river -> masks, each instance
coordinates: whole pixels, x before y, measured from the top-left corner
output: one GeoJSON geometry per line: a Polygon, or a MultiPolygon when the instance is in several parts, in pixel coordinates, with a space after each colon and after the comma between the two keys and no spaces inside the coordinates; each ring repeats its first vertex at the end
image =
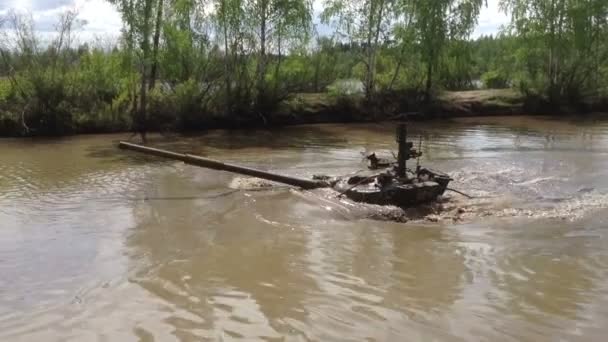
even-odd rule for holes
{"type": "MultiPolygon", "coordinates": [[[[446,171],[456,179],[451,186],[477,197],[471,200],[450,192],[440,204],[408,211],[409,223],[369,219],[374,208],[338,199],[330,190],[300,191],[227,174],[117,150],[114,144],[129,135],[78,136],[60,139],[0,139],[0,341],[195,341],[206,340],[337,341],[367,340],[384,341],[604,341],[608,331],[608,119],[586,118],[497,117],[418,123],[409,129],[414,142],[420,134],[424,137],[422,164],[446,171]]],[[[154,145],[303,177],[319,174],[342,175],[365,167],[360,153],[374,150],[386,155],[394,148],[394,127],[388,124],[298,126],[274,130],[218,131],[175,139],[151,137],[154,145]]]]}

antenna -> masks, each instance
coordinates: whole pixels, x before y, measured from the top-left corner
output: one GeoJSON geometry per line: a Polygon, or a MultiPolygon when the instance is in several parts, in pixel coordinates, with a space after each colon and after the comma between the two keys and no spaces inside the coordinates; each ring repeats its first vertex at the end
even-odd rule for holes
{"type": "Polygon", "coordinates": [[[397,127],[396,134],[396,140],[398,144],[398,152],[397,173],[397,177],[401,178],[406,176],[406,160],[410,158],[410,154],[411,142],[408,147],[407,136],[407,123],[399,123],[397,127]]]}
{"type": "Polygon", "coordinates": [[[420,159],[422,154],[421,150],[422,148],[422,133],[419,137],[419,144],[417,152],[417,158],[416,173],[418,173],[420,169],[420,159]]]}

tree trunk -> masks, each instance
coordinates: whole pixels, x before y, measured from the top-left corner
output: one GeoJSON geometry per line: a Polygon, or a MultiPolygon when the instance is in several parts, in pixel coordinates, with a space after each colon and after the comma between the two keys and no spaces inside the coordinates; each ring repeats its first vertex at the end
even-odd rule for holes
{"type": "MultiPolygon", "coordinates": [[[[135,125],[138,115],[137,84],[134,73],[130,73],[129,92],[131,102],[131,106],[130,113],[135,125]]],[[[134,25],[130,20],[127,23],[128,31],[127,29],[126,39],[128,54],[128,61],[129,67],[134,67],[134,48],[135,44],[134,31],[134,25]]],[[[127,5],[129,13],[133,13],[134,7],[133,0],[130,0],[127,5]]],[[[137,133],[137,129],[138,128],[134,127],[134,132],[137,133]]]]}
{"type": "Polygon", "coordinates": [[[380,32],[381,30],[382,16],[384,11],[385,1],[381,0],[379,5],[378,14],[376,21],[374,47],[372,51],[371,65],[370,82],[371,80],[370,88],[373,93],[375,90],[375,82],[376,60],[376,54],[379,43],[380,32]]]}
{"type": "Polygon", "coordinates": [[[144,77],[147,67],[146,69],[145,64],[142,68],[142,74],[140,92],[140,105],[137,122],[137,129],[141,135],[142,141],[146,143],[147,119],[147,90],[146,83],[147,85],[146,78],[144,77]]]}
{"type": "Polygon", "coordinates": [[[554,103],[557,98],[555,92],[556,83],[555,64],[554,60],[555,56],[555,44],[556,46],[555,37],[556,24],[555,9],[555,0],[552,0],[550,4],[550,11],[549,18],[550,16],[549,33],[549,83],[548,95],[550,103],[554,103]]]}
{"type": "Polygon", "coordinates": [[[399,58],[397,66],[395,69],[393,76],[389,85],[388,89],[390,92],[393,88],[403,63],[403,56],[405,52],[405,50],[406,44],[404,43],[401,48],[399,55],[399,58]]]}
{"type": "Polygon", "coordinates": [[[425,93],[425,102],[426,104],[430,104],[431,100],[432,82],[433,74],[433,64],[432,57],[431,57],[428,62],[427,67],[427,75],[425,93]]]}
{"type": "Polygon", "coordinates": [[[274,93],[275,98],[278,98],[279,80],[280,69],[282,60],[282,52],[281,48],[282,40],[282,26],[283,25],[279,24],[278,31],[278,58],[277,63],[275,69],[275,77],[274,75],[275,80],[274,93]]]}
{"type": "Polygon", "coordinates": [[[232,99],[231,92],[231,71],[229,54],[228,33],[228,22],[226,16],[226,1],[224,0],[222,2],[223,7],[222,14],[223,29],[224,37],[224,54],[225,58],[224,63],[225,92],[226,99],[225,112],[227,116],[231,114],[231,103],[232,99]]]}
{"type": "Polygon", "coordinates": [[[158,0],[157,17],[156,15],[155,31],[153,41],[153,49],[152,64],[150,74],[150,81],[148,85],[150,90],[154,88],[156,81],[157,76],[158,60],[158,55],[160,35],[162,26],[163,6],[164,0],[158,0]]]}
{"type": "Polygon", "coordinates": [[[314,79],[314,84],[313,86],[314,92],[318,92],[319,90],[319,81],[320,67],[322,55],[321,54],[321,50],[320,50],[317,55],[315,66],[314,79]]]}
{"type": "Polygon", "coordinates": [[[265,102],[265,85],[266,61],[266,47],[267,15],[267,0],[261,0],[260,19],[260,51],[258,63],[258,69],[257,92],[257,104],[259,110],[265,102]]]}
{"type": "Polygon", "coordinates": [[[150,36],[150,20],[152,9],[152,0],[146,0],[144,8],[144,12],[141,47],[142,49],[142,66],[141,75],[140,98],[139,116],[137,126],[143,142],[146,143],[146,135],[148,122],[147,107],[147,89],[148,69],[150,49],[149,34],[150,36]]]}
{"type": "Polygon", "coordinates": [[[367,53],[366,69],[365,90],[366,96],[368,100],[371,100],[373,88],[373,64],[373,52],[372,41],[374,21],[375,0],[369,0],[369,9],[367,37],[367,47],[366,45],[367,53]]]}
{"type": "Polygon", "coordinates": [[[396,81],[402,65],[402,61],[401,58],[400,58],[396,67],[392,78],[388,88],[388,91],[392,91],[394,84],[396,81]]]}

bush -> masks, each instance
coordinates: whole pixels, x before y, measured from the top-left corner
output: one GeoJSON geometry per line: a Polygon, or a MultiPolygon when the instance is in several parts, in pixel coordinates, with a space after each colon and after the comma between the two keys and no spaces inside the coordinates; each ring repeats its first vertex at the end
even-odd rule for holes
{"type": "Polygon", "coordinates": [[[26,124],[30,127],[33,133],[45,135],[61,135],[71,133],[73,128],[72,115],[73,111],[73,107],[70,103],[68,94],[67,79],[61,75],[55,74],[52,70],[40,68],[36,68],[23,72],[19,77],[18,82],[20,91],[16,98],[15,105],[21,107],[24,111],[26,124]]]}
{"type": "Polygon", "coordinates": [[[154,128],[164,130],[177,128],[184,129],[201,128],[205,112],[201,102],[203,96],[201,86],[194,79],[190,79],[173,87],[166,85],[160,86],[158,84],[150,94],[149,101],[149,110],[150,122],[154,128]]]}
{"type": "Polygon", "coordinates": [[[481,76],[481,80],[484,87],[488,89],[500,89],[509,88],[509,82],[508,78],[498,71],[493,70],[485,73],[481,76]]]}
{"type": "Polygon", "coordinates": [[[0,106],[2,106],[6,103],[11,92],[11,86],[10,82],[8,78],[0,77],[0,106]]]}
{"type": "Polygon", "coordinates": [[[359,97],[364,95],[364,87],[361,81],[357,79],[340,79],[342,80],[337,80],[328,86],[328,94],[333,97],[340,99],[341,98],[346,98],[359,97]]]}

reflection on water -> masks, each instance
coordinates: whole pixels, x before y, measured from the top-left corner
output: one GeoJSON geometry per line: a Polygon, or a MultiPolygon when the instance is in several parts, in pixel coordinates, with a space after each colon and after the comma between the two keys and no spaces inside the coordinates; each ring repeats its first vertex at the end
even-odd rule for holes
{"type": "MultiPolygon", "coordinates": [[[[362,207],[336,198],[329,190],[303,192],[281,186],[258,191],[252,182],[231,175],[117,151],[113,144],[123,136],[92,136],[53,140],[2,140],[0,153],[0,339],[33,341],[100,340],[119,341],[277,340],[477,340],[552,341],[557,339],[599,341],[608,331],[608,247],[604,241],[608,200],[608,121],[576,121],[521,117],[466,119],[450,122],[416,124],[410,131],[424,136],[424,163],[449,172],[456,180],[453,186],[479,197],[471,201],[449,194],[438,224],[420,218],[405,224],[362,219],[362,207]]],[[[395,142],[391,125],[324,125],[286,128],[276,131],[215,131],[174,141],[152,140],[155,145],[305,177],[315,174],[345,174],[364,167],[360,152],[375,150],[388,155],[395,142]]]]}

